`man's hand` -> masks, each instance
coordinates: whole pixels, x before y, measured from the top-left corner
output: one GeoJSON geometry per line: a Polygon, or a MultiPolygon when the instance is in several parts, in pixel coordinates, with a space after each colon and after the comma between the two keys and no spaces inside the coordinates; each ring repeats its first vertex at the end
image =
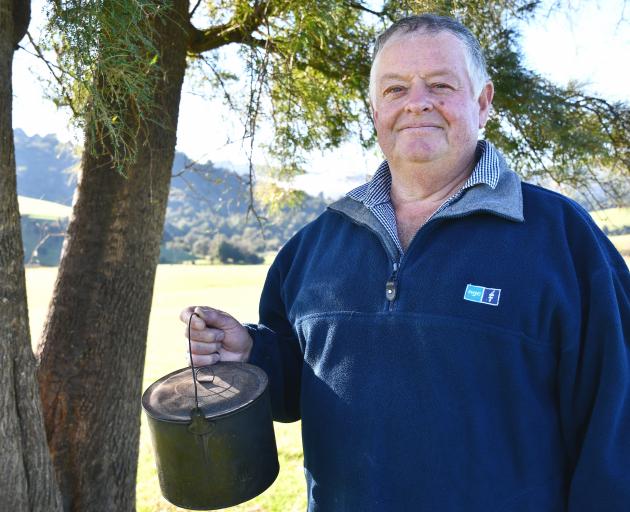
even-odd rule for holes
{"type": "Polygon", "coordinates": [[[180,314],[180,319],[186,324],[185,336],[188,341],[188,325],[191,315],[193,315],[190,327],[190,336],[194,366],[201,366],[214,364],[220,361],[230,361],[247,362],[253,345],[253,341],[246,328],[233,317],[226,313],[209,307],[191,306],[183,310],[180,314]]]}

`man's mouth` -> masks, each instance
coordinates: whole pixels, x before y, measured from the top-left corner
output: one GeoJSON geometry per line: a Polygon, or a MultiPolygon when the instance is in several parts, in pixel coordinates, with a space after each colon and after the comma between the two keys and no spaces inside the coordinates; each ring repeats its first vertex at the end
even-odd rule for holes
{"type": "Polygon", "coordinates": [[[404,126],[400,129],[400,131],[407,130],[424,130],[437,129],[441,129],[441,126],[430,124],[416,124],[412,125],[404,126]]]}

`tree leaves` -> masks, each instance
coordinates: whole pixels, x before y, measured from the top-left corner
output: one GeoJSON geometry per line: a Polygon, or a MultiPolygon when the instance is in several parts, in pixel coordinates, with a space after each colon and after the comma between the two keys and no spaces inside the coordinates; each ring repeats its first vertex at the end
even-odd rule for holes
{"type": "MultiPolygon", "coordinates": [[[[152,0],[66,0],[52,3],[48,18],[48,30],[43,34],[42,48],[55,52],[57,59],[56,66],[60,71],[55,77],[56,103],[61,106],[69,106],[74,114],[74,123],[95,135],[85,140],[106,140],[109,156],[120,173],[129,164],[134,162],[137,146],[140,142],[138,130],[139,120],[149,118],[154,105],[154,92],[159,79],[159,54],[153,42],[152,20],[164,13],[160,2],[152,0]]],[[[95,151],[94,147],[87,147],[88,151],[95,151]]]]}
{"type": "MultiPolygon", "coordinates": [[[[412,13],[429,12],[455,16],[471,29],[485,49],[491,76],[495,84],[494,112],[484,134],[504,152],[512,165],[524,178],[536,181],[550,180],[577,188],[596,187],[617,203],[629,201],[627,179],[630,172],[629,106],[586,94],[577,83],[562,88],[524,67],[514,21],[531,19],[540,7],[540,1],[522,0],[473,1],[441,0],[389,0],[375,6],[374,2],[327,0],[222,0],[201,4],[194,23],[207,23],[207,28],[185,27],[191,55],[205,60],[211,68],[210,86],[225,98],[231,108],[242,114],[245,134],[253,147],[258,127],[265,121],[272,124],[274,137],[267,150],[285,178],[302,172],[309,151],[334,148],[346,141],[357,140],[367,148],[375,143],[367,96],[372,40],[393,20],[412,13]],[[243,73],[239,78],[214,56],[218,50],[232,43],[239,44],[243,73]]],[[[80,120],[91,130],[97,125],[111,140],[115,159],[131,158],[137,139],[132,118],[148,113],[160,58],[149,43],[147,17],[160,15],[159,3],[151,0],[68,0],[54,4],[50,23],[55,30],[49,41],[59,54],[60,65],[66,72],[58,102],[70,97],[78,116],[87,111],[88,101],[99,123],[85,117],[80,120]],[[100,98],[92,85],[94,80],[106,80],[110,98],[100,98]],[[127,14],[112,20],[108,4],[127,14]]]]}

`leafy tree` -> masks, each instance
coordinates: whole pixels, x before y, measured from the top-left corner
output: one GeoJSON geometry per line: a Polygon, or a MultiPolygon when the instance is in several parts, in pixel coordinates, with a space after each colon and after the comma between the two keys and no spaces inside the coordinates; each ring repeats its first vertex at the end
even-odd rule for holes
{"type": "Polygon", "coordinates": [[[22,244],[16,186],[16,173],[12,127],[12,63],[14,49],[25,33],[30,19],[30,3],[11,0],[0,0],[0,452],[2,456],[2,470],[0,474],[0,493],[3,509],[17,512],[44,511],[61,511],[61,499],[54,479],[53,468],[47,448],[42,414],[35,375],[36,367],[30,343],[22,244]]]}
{"type": "Polygon", "coordinates": [[[195,241],[192,246],[192,252],[196,257],[201,258],[208,258],[210,254],[210,241],[206,238],[200,238],[195,241]]]}
{"type": "Polygon", "coordinates": [[[249,251],[243,247],[223,240],[219,245],[217,251],[217,256],[220,262],[225,263],[234,263],[238,264],[242,263],[247,264],[258,264],[263,262],[263,258],[249,251]]]}
{"type": "MultiPolygon", "coordinates": [[[[85,127],[85,145],[76,201],[50,309],[39,349],[39,379],[49,443],[60,488],[69,510],[130,510],[134,507],[139,428],[139,405],[149,312],[174,152],[177,111],[188,52],[209,52],[234,42],[249,48],[243,56],[254,78],[248,105],[254,120],[262,85],[271,82],[278,107],[274,113],[281,125],[302,114],[299,138],[295,138],[292,147],[329,132],[334,144],[340,141],[338,126],[345,108],[351,118],[352,74],[346,79],[328,61],[331,52],[322,35],[337,46],[336,54],[348,69],[367,69],[366,53],[371,33],[363,34],[358,9],[340,2],[222,2],[211,18],[217,23],[204,31],[191,26],[187,1],[173,0],[167,3],[135,0],[69,1],[52,3],[53,45],[62,57],[58,64],[68,72],[59,76],[60,102],[70,104],[85,127]],[[316,102],[336,89],[339,82],[350,92],[338,95],[336,120],[313,132],[311,119],[321,117],[316,102]],[[287,66],[262,47],[256,34],[268,34],[272,30],[278,37],[274,47],[284,55],[306,53],[314,66],[287,66]],[[327,90],[309,86],[299,112],[282,87],[292,72],[304,85],[316,80],[327,90]],[[263,64],[273,62],[278,72],[268,73],[263,64]]],[[[294,150],[287,145],[276,151],[286,161],[294,150]]]]}
{"type": "Polygon", "coordinates": [[[173,159],[179,98],[188,55],[189,65],[208,71],[214,94],[222,94],[246,119],[246,135],[252,145],[260,119],[269,118],[276,131],[270,150],[277,160],[276,176],[281,178],[299,172],[307,150],[333,147],[355,134],[367,147],[374,142],[366,93],[372,35],[386,22],[412,10],[455,14],[464,20],[489,48],[490,66],[497,85],[496,114],[486,132],[508,155],[517,169],[527,176],[545,175],[579,185],[607,170],[610,179],[628,174],[628,107],[588,96],[575,87],[559,89],[522,66],[515,33],[506,26],[509,19],[531,17],[540,3],[532,0],[502,0],[497,2],[385,1],[378,12],[359,0],[222,0],[189,6],[185,0],[64,0],[51,3],[51,46],[58,50],[64,74],[57,75],[60,103],[69,105],[85,128],[85,142],[78,196],[55,291],[39,352],[41,360],[39,376],[48,436],[60,487],[68,510],[133,510],[139,426],[139,407],[147,325],[173,159]],[[218,49],[237,44],[245,71],[236,93],[232,74],[221,68],[218,49]],[[201,18],[206,28],[193,25],[193,14],[198,8],[206,10],[201,18]]]}

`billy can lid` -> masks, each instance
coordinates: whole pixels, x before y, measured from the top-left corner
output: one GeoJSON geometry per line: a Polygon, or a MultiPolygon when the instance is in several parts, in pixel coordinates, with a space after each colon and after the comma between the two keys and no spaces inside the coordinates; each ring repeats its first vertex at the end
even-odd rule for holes
{"type": "MultiPolygon", "coordinates": [[[[268,380],[264,371],[258,367],[247,363],[229,362],[220,362],[214,365],[195,368],[197,379],[197,397],[199,406],[205,418],[215,418],[232,413],[247,406],[259,397],[266,389],[268,380]]],[[[146,389],[142,397],[142,405],[148,415],[157,420],[190,422],[191,412],[196,406],[195,399],[195,389],[191,368],[183,368],[160,378],[146,389]]]]}

